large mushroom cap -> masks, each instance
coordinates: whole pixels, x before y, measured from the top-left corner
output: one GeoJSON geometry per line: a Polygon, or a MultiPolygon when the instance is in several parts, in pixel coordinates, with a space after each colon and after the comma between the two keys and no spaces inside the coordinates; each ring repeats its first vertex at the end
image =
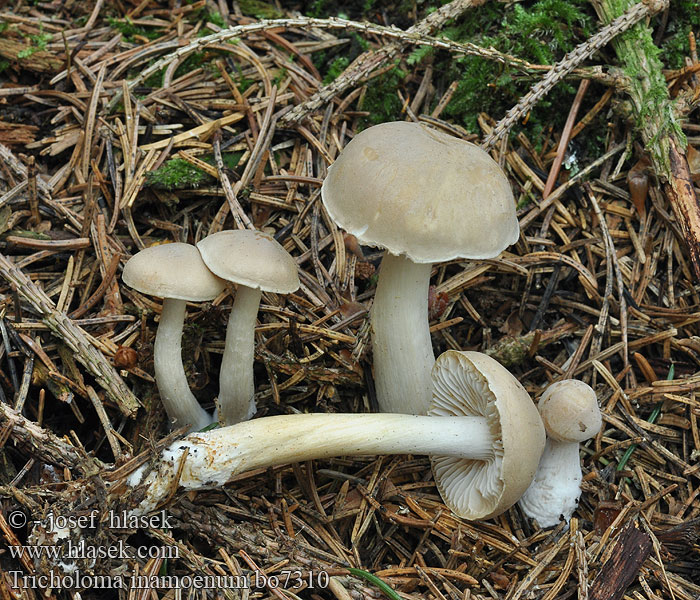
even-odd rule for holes
{"type": "Polygon", "coordinates": [[[596,435],[602,426],[602,417],[598,404],[595,392],[590,386],[580,380],[562,380],[549,386],[541,396],[538,407],[547,435],[558,442],[582,442],[596,435]]]}
{"type": "Polygon", "coordinates": [[[390,122],[371,127],[358,134],[346,146],[330,169],[322,187],[322,198],[329,215],[344,229],[355,236],[362,244],[386,248],[391,254],[404,255],[418,263],[438,262],[460,257],[477,259],[494,257],[519,238],[514,199],[508,181],[497,163],[484,151],[475,145],[417,123],[390,122]]]}
{"type": "Polygon", "coordinates": [[[212,272],[223,279],[264,291],[278,293],[291,293],[300,286],[296,263],[292,257],[275,239],[263,232],[248,230],[228,230],[215,233],[201,240],[197,245],[203,260],[212,272]]]}
{"type": "Polygon", "coordinates": [[[183,243],[169,243],[143,249],[128,260],[123,270],[122,279],[130,287],[142,293],[162,298],[170,298],[189,301],[208,301],[216,297],[225,287],[225,282],[218,278],[207,268],[195,246],[183,243]]]}
{"type": "Polygon", "coordinates": [[[438,357],[433,368],[433,400],[428,415],[441,416],[486,416],[496,443],[491,458],[487,461],[437,456],[431,457],[436,484],[447,506],[460,517],[475,520],[497,516],[515,503],[527,489],[536,472],[545,443],[545,431],[537,409],[526,391],[516,378],[499,363],[485,354],[474,352],[449,350],[438,357]]]}

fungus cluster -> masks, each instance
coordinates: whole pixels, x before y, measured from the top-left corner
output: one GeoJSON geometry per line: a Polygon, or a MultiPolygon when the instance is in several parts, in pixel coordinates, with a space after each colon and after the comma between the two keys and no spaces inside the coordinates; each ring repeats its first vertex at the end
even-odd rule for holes
{"type": "Polygon", "coordinates": [[[132,257],[125,266],[122,277],[126,284],[142,293],[163,298],[163,305],[154,348],[154,366],[156,381],[165,410],[173,427],[189,426],[191,432],[211,425],[212,418],[199,404],[189,388],[182,361],[181,340],[187,301],[211,301],[225,289],[226,281],[239,284],[230,316],[220,374],[220,392],[218,400],[218,418],[224,424],[231,424],[250,418],[255,411],[253,370],[254,356],[254,328],[262,291],[288,293],[298,289],[299,283],[295,260],[272,238],[261,231],[221,231],[200,241],[197,247],[183,243],[164,244],[144,249],[132,257]]]}
{"type": "Polygon", "coordinates": [[[148,513],[172,493],[174,485],[193,490],[222,485],[243,471],[284,463],[340,456],[372,454],[429,454],[436,484],[446,504],[459,516],[474,520],[498,515],[520,499],[524,511],[546,527],[572,515],[580,492],[578,442],[595,434],[601,426],[594,392],[582,382],[562,382],[547,389],[537,409],[521,384],[500,364],[483,353],[451,350],[434,359],[428,324],[428,289],[432,263],[460,258],[479,259],[494,257],[519,238],[513,195],[505,175],[488,154],[472,144],[416,123],[395,122],[378,125],[355,136],[331,167],[322,187],[322,198],[330,216],[360,243],[386,249],[371,312],[374,371],[380,414],[312,414],[275,416],[248,421],[255,411],[253,370],[255,321],[263,291],[286,294],[300,287],[295,260],[271,237],[258,231],[226,231],[211,235],[194,246],[173,243],[144,250],[127,262],[123,280],[139,291],[165,298],[154,353],[156,380],[167,412],[174,425],[201,429],[212,420],[190,392],[182,365],[180,340],[187,301],[213,300],[230,281],[238,286],[228,323],[219,383],[218,416],[223,428],[190,434],[163,451],[154,464],[137,469],[128,483],[143,487],[143,500],[135,512],[148,513]]]}
{"type": "Polygon", "coordinates": [[[211,417],[200,405],[190,389],[182,362],[181,343],[187,301],[197,302],[213,300],[224,288],[224,281],[216,277],[208,270],[195,246],[183,243],[173,243],[150,247],[142,250],[131,258],[124,267],[122,278],[127,285],[141,293],[163,298],[162,309],[154,346],[154,367],[156,382],[164,408],[173,426],[178,427],[189,425],[194,431],[211,424],[211,417]]]}

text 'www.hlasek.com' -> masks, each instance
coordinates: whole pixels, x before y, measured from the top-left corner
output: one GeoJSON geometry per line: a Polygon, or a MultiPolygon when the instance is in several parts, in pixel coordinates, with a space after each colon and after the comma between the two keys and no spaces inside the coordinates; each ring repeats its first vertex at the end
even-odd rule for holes
{"type": "Polygon", "coordinates": [[[146,517],[111,510],[106,516],[96,510],[80,515],[62,516],[51,513],[42,521],[27,522],[26,514],[16,509],[7,515],[6,521],[15,531],[29,525],[37,525],[45,532],[44,537],[52,543],[41,544],[9,545],[8,556],[18,561],[25,570],[8,570],[10,586],[16,589],[248,589],[275,589],[279,588],[295,590],[327,587],[331,578],[327,572],[288,568],[272,574],[256,569],[239,569],[240,574],[230,575],[198,574],[194,575],[167,575],[161,568],[152,574],[140,572],[105,575],[94,574],[91,569],[98,561],[108,559],[146,561],[154,561],[171,566],[180,558],[181,546],[177,544],[160,544],[132,545],[121,539],[109,544],[94,543],[74,534],[100,527],[129,533],[135,530],[168,530],[173,528],[165,511],[146,517]],[[38,575],[31,566],[38,563],[51,566],[51,570],[38,575]]]}

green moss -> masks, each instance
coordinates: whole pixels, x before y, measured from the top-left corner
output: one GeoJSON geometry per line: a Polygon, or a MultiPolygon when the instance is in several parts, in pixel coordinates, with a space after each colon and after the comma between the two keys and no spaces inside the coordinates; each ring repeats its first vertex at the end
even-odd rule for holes
{"type": "Polygon", "coordinates": [[[660,58],[667,67],[675,69],[682,68],[685,63],[685,57],[690,55],[689,32],[694,31],[697,35],[700,29],[700,11],[697,0],[671,0],[668,15],[668,20],[661,46],[660,58]]]}
{"type": "Polygon", "coordinates": [[[36,52],[45,50],[48,43],[54,37],[50,34],[44,33],[40,24],[40,33],[35,35],[30,35],[29,38],[31,42],[31,46],[22,50],[18,51],[17,56],[20,59],[27,58],[36,52]]]}
{"type": "MultiPolygon", "coordinates": [[[[213,183],[214,179],[204,171],[182,159],[176,158],[166,161],[159,169],[147,173],[146,180],[146,186],[167,190],[190,189],[213,183]]],[[[223,152],[222,161],[225,167],[232,170],[236,168],[242,156],[242,152],[223,152]]],[[[214,165],[213,155],[205,155],[199,158],[209,164],[214,165]]]]}
{"type": "MultiPolygon", "coordinates": [[[[592,33],[594,19],[585,0],[540,0],[517,3],[507,8],[491,2],[475,10],[469,18],[446,29],[443,35],[457,41],[469,41],[484,47],[492,46],[503,52],[538,64],[553,64],[592,33]]],[[[445,84],[455,80],[459,81],[457,90],[445,111],[446,115],[459,122],[472,131],[477,131],[477,115],[484,111],[497,118],[517,102],[533,83],[533,79],[523,77],[519,71],[476,57],[468,56],[446,61],[440,53],[437,67],[443,69],[445,84]]],[[[561,84],[540,103],[529,117],[528,128],[535,128],[543,122],[557,126],[563,125],[574,90],[569,84],[561,84]]],[[[424,49],[419,49],[420,54],[428,54],[424,49]]],[[[416,51],[414,59],[420,55],[416,51]]]]}
{"type": "Polygon", "coordinates": [[[206,21],[211,23],[219,27],[223,28],[227,26],[227,25],[222,15],[217,11],[207,11],[204,17],[206,21]]]}
{"type": "Polygon", "coordinates": [[[355,32],[349,32],[346,37],[350,39],[350,43],[343,45],[328,51],[323,51],[314,53],[312,59],[314,64],[321,74],[325,84],[329,83],[336,79],[339,74],[362,53],[366,51],[369,47],[369,43],[355,32]]]}
{"type": "Polygon", "coordinates": [[[192,165],[183,159],[176,158],[166,161],[159,169],[147,173],[146,180],[146,186],[168,190],[196,188],[213,181],[211,177],[199,168],[192,165]]]}
{"type": "MultiPolygon", "coordinates": [[[[681,145],[685,145],[685,137],[675,115],[664,76],[662,72],[663,65],[660,59],[661,51],[655,44],[652,35],[652,30],[642,22],[616,38],[613,43],[619,59],[623,64],[624,71],[628,78],[629,84],[627,91],[632,103],[637,128],[645,142],[646,149],[652,157],[652,161],[661,176],[670,178],[671,168],[669,156],[670,140],[675,138],[681,145]]],[[[620,15],[634,3],[630,0],[604,0],[601,4],[605,17],[609,21],[620,15]]]]}
{"type": "Polygon", "coordinates": [[[122,35],[125,41],[130,43],[137,42],[135,36],[143,37],[150,40],[154,40],[162,36],[162,31],[158,27],[148,28],[136,25],[128,17],[123,19],[109,18],[108,22],[110,26],[118,30],[122,35]]]}
{"type": "Polygon", "coordinates": [[[372,80],[368,86],[361,109],[370,113],[367,118],[368,124],[376,124],[388,121],[399,120],[401,116],[402,104],[398,96],[397,92],[406,76],[406,72],[395,65],[392,69],[372,80]]]}
{"type": "Polygon", "coordinates": [[[323,79],[324,86],[328,84],[335,80],[347,67],[350,63],[349,59],[345,57],[336,57],[331,63],[326,74],[323,79]]]}
{"type": "Polygon", "coordinates": [[[253,16],[260,19],[276,19],[283,18],[284,14],[278,10],[275,6],[261,0],[241,0],[239,4],[242,13],[246,15],[253,16]]]}

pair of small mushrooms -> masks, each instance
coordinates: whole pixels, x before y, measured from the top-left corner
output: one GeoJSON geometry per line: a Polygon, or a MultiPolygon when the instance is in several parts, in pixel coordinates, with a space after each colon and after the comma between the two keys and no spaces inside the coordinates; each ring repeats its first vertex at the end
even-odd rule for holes
{"type": "Polygon", "coordinates": [[[255,411],[253,367],[254,363],[254,328],[262,291],[289,293],[300,287],[295,260],[272,238],[259,231],[220,231],[200,241],[196,247],[186,243],[173,243],[149,247],[134,255],[125,266],[122,277],[126,284],[142,293],[164,298],[154,349],[154,372],[162,402],[172,425],[176,427],[189,426],[191,430],[199,430],[211,424],[213,418],[199,404],[189,387],[182,361],[181,341],[187,301],[196,302],[214,300],[225,288],[227,281],[239,284],[229,318],[220,373],[218,404],[218,419],[224,424],[233,424],[251,417],[255,411]]]}

